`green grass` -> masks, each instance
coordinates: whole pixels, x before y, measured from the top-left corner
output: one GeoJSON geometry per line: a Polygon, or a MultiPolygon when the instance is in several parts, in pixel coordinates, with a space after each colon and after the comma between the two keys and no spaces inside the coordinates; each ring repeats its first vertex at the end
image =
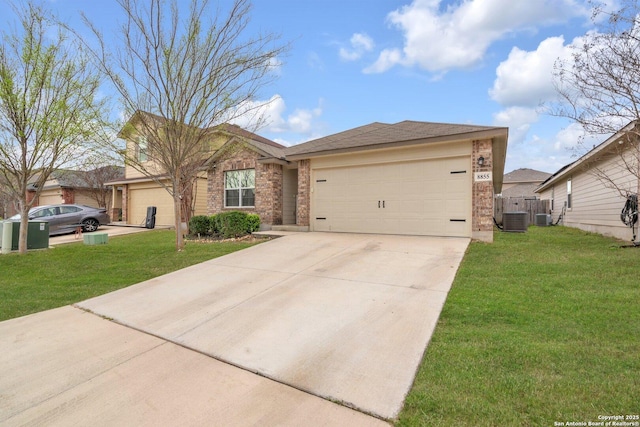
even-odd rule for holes
{"type": "Polygon", "coordinates": [[[526,234],[496,233],[494,244],[472,243],[459,270],[435,331],[398,421],[397,426],[553,426],[555,422],[580,421],[598,421],[598,415],[640,414],[640,248],[620,249],[621,242],[566,227],[532,228],[526,234]]]}
{"type": "Polygon", "coordinates": [[[152,231],[110,238],[107,245],[86,246],[81,243],[64,244],[47,250],[33,251],[23,256],[13,253],[0,256],[0,321],[70,304],[118,289],[207,260],[214,258],[251,246],[247,241],[206,243],[187,242],[184,252],[175,252],[175,233],[167,230],[152,231]]]}

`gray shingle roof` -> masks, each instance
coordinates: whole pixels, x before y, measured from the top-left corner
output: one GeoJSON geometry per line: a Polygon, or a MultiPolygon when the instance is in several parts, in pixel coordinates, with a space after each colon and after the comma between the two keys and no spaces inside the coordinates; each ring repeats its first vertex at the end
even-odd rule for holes
{"type": "Polygon", "coordinates": [[[535,182],[540,183],[542,182],[551,176],[551,174],[546,172],[525,168],[520,168],[508,173],[504,175],[504,183],[523,182],[535,182]]]}
{"type": "Polygon", "coordinates": [[[539,185],[540,181],[536,182],[526,183],[520,183],[515,185],[502,191],[502,197],[505,198],[536,198],[535,190],[539,185]]]}
{"type": "Polygon", "coordinates": [[[376,122],[332,135],[287,148],[285,152],[287,156],[298,156],[338,150],[364,148],[378,145],[389,144],[434,138],[440,138],[466,134],[481,131],[488,131],[502,129],[497,127],[410,121],[404,121],[394,124],[388,124],[376,122]]]}

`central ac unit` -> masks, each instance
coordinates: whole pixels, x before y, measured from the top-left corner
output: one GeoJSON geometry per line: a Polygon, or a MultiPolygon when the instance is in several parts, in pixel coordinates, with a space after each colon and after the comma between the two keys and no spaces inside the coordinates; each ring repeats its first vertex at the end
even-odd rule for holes
{"type": "Polygon", "coordinates": [[[536,226],[549,226],[552,222],[551,215],[547,214],[536,214],[536,226]]]}
{"type": "Polygon", "coordinates": [[[503,215],[503,231],[508,232],[526,232],[528,227],[527,212],[505,212],[503,215]]]}

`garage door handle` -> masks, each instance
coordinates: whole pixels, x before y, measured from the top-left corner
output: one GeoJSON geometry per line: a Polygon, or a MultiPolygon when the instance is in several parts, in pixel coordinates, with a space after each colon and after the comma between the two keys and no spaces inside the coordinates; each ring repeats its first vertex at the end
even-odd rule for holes
{"type": "Polygon", "coordinates": [[[383,199],[382,203],[382,207],[385,208],[385,202],[383,199]]]}
{"type": "Polygon", "coordinates": [[[381,202],[379,200],[378,202],[378,208],[382,207],[381,206],[381,202]]]}

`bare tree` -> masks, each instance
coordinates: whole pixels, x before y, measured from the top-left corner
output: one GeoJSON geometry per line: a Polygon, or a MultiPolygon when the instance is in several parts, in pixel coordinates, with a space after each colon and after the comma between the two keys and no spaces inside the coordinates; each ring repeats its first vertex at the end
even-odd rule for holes
{"type": "Polygon", "coordinates": [[[562,101],[552,106],[550,110],[553,115],[568,118],[582,126],[586,134],[615,138],[619,144],[610,144],[606,150],[595,151],[584,165],[606,186],[616,190],[623,196],[639,192],[640,163],[640,9],[637,0],[624,0],[620,8],[614,12],[608,12],[595,5],[593,19],[598,31],[589,32],[583,39],[582,43],[573,47],[571,58],[557,61],[554,73],[556,89],[562,101]],[[623,170],[636,179],[620,179],[619,170],[623,170]]]}
{"type": "Polygon", "coordinates": [[[0,51],[0,177],[5,186],[5,192],[18,201],[21,218],[19,240],[19,253],[26,253],[28,212],[53,170],[70,165],[83,157],[85,152],[91,149],[86,142],[91,140],[100,118],[100,105],[96,100],[100,81],[78,42],[56,23],[51,14],[40,7],[28,3],[21,8],[13,7],[19,21],[12,34],[4,34],[0,51]],[[35,198],[27,198],[27,186],[31,183],[35,184],[35,198]]]}
{"type": "Polygon", "coordinates": [[[96,201],[99,207],[110,209],[111,207],[111,196],[112,192],[117,190],[106,184],[108,182],[124,178],[124,168],[119,166],[109,165],[105,165],[85,172],[82,176],[86,186],[83,191],[92,199],[96,201]]]}
{"type": "Polygon", "coordinates": [[[182,250],[184,246],[181,225],[196,181],[212,151],[208,145],[213,138],[212,128],[243,114],[251,113],[258,91],[274,78],[273,67],[287,47],[278,43],[280,38],[272,33],[252,35],[247,34],[251,7],[248,0],[234,0],[227,12],[211,7],[209,0],[191,0],[187,14],[181,14],[179,8],[185,8],[174,0],[117,0],[125,14],[125,23],[120,27],[121,44],[112,49],[97,27],[84,18],[99,40],[101,49],[94,52],[102,70],[113,84],[123,103],[123,109],[131,125],[119,134],[128,140],[130,145],[126,151],[126,162],[165,188],[173,198],[176,232],[176,250],[182,250]]]}

